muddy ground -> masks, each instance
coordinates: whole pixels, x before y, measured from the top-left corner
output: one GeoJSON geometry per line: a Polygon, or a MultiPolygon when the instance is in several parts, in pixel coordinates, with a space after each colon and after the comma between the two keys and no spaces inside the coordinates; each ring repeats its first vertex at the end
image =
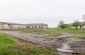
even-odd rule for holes
{"type": "MultiPolygon", "coordinates": [[[[33,34],[25,33],[14,31],[0,31],[2,32],[10,35],[23,41],[24,41],[34,44],[38,45],[49,48],[53,50],[56,50],[57,52],[57,48],[60,48],[64,42],[68,39],[69,36],[75,36],[77,34],[68,33],[64,33],[60,36],[55,37],[51,37],[47,34],[33,34]]],[[[78,36],[79,36],[79,35],[78,34],[78,36]]]]}

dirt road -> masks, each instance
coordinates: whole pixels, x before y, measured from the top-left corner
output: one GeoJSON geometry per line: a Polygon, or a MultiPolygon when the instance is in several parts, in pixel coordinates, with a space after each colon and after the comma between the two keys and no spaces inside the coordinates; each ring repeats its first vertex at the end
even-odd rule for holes
{"type": "Polygon", "coordinates": [[[45,34],[31,34],[25,33],[14,31],[0,31],[7,34],[12,35],[12,36],[22,40],[23,41],[24,41],[38,45],[43,46],[49,48],[53,50],[56,50],[57,52],[56,48],[59,48],[63,43],[68,36],[72,36],[74,34],[69,34],[67,33],[62,35],[58,37],[50,37],[49,35],[45,34]]]}

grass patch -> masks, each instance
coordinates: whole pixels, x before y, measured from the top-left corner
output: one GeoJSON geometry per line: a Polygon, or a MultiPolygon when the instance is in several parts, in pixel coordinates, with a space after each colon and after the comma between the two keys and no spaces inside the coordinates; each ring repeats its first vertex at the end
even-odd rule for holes
{"type": "Polygon", "coordinates": [[[84,35],[85,33],[85,29],[75,29],[69,28],[65,29],[57,28],[48,28],[47,30],[41,31],[33,31],[27,30],[23,30],[21,31],[26,32],[36,34],[49,34],[51,36],[58,36],[62,34],[63,33],[67,33],[65,32],[78,34],[84,35]]]}
{"type": "Polygon", "coordinates": [[[57,55],[56,52],[53,51],[49,49],[47,49],[43,47],[35,46],[31,44],[25,44],[22,46],[10,47],[0,50],[0,54],[5,55],[5,54],[8,55],[6,54],[11,55],[57,55]]]}
{"type": "Polygon", "coordinates": [[[4,48],[8,46],[14,46],[18,44],[18,43],[13,40],[9,35],[2,33],[0,33],[0,49],[3,48],[4,48]]]}
{"type": "MultiPolygon", "coordinates": [[[[67,29],[55,28],[50,28],[46,30],[41,33],[49,34],[51,36],[56,36],[54,37],[61,35],[63,33],[72,33],[76,34],[85,35],[85,29],[67,29]]],[[[79,37],[85,38],[85,36],[78,36],[79,37]]],[[[77,37],[77,36],[73,36],[76,37],[77,37]]]]}
{"type": "Polygon", "coordinates": [[[20,42],[15,38],[9,36],[9,35],[2,33],[0,33],[0,55],[57,55],[57,53],[49,49],[43,47],[32,45],[34,44],[29,44],[24,42],[20,42]],[[23,45],[22,46],[22,44],[23,44],[23,45]]]}
{"type": "Polygon", "coordinates": [[[85,30],[83,29],[73,29],[69,28],[71,29],[67,29],[55,28],[50,28],[42,32],[43,33],[48,34],[52,36],[57,36],[62,34],[63,33],[67,33],[65,32],[70,33],[79,34],[84,35],[85,34],[85,30]]]}

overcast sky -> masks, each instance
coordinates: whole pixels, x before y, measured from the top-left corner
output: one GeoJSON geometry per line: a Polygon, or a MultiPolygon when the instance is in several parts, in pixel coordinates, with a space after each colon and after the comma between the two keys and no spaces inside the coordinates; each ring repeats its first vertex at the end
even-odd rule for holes
{"type": "Polygon", "coordinates": [[[85,13],[85,0],[0,0],[0,21],[7,22],[22,23],[46,23],[50,26],[48,27],[56,27],[59,21],[62,20],[66,23],[70,23],[74,21],[74,20],[78,20],[83,21],[82,17],[85,13]]]}

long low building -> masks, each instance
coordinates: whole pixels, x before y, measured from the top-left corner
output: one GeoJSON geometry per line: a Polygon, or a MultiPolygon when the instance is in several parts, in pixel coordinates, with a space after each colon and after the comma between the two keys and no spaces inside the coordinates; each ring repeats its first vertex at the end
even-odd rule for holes
{"type": "MultiPolygon", "coordinates": [[[[79,26],[76,27],[78,28],[85,29],[85,21],[81,22],[79,22],[79,26]]],[[[73,26],[73,23],[69,23],[71,24],[63,24],[69,27],[70,28],[77,28],[73,26]]]]}
{"type": "Polygon", "coordinates": [[[27,24],[22,24],[12,23],[4,22],[0,22],[0,29],[14,29],[27,28],[44,28],[44,29],[48,28],[48,25],[47,24],[39,23],[27,24]]]}

